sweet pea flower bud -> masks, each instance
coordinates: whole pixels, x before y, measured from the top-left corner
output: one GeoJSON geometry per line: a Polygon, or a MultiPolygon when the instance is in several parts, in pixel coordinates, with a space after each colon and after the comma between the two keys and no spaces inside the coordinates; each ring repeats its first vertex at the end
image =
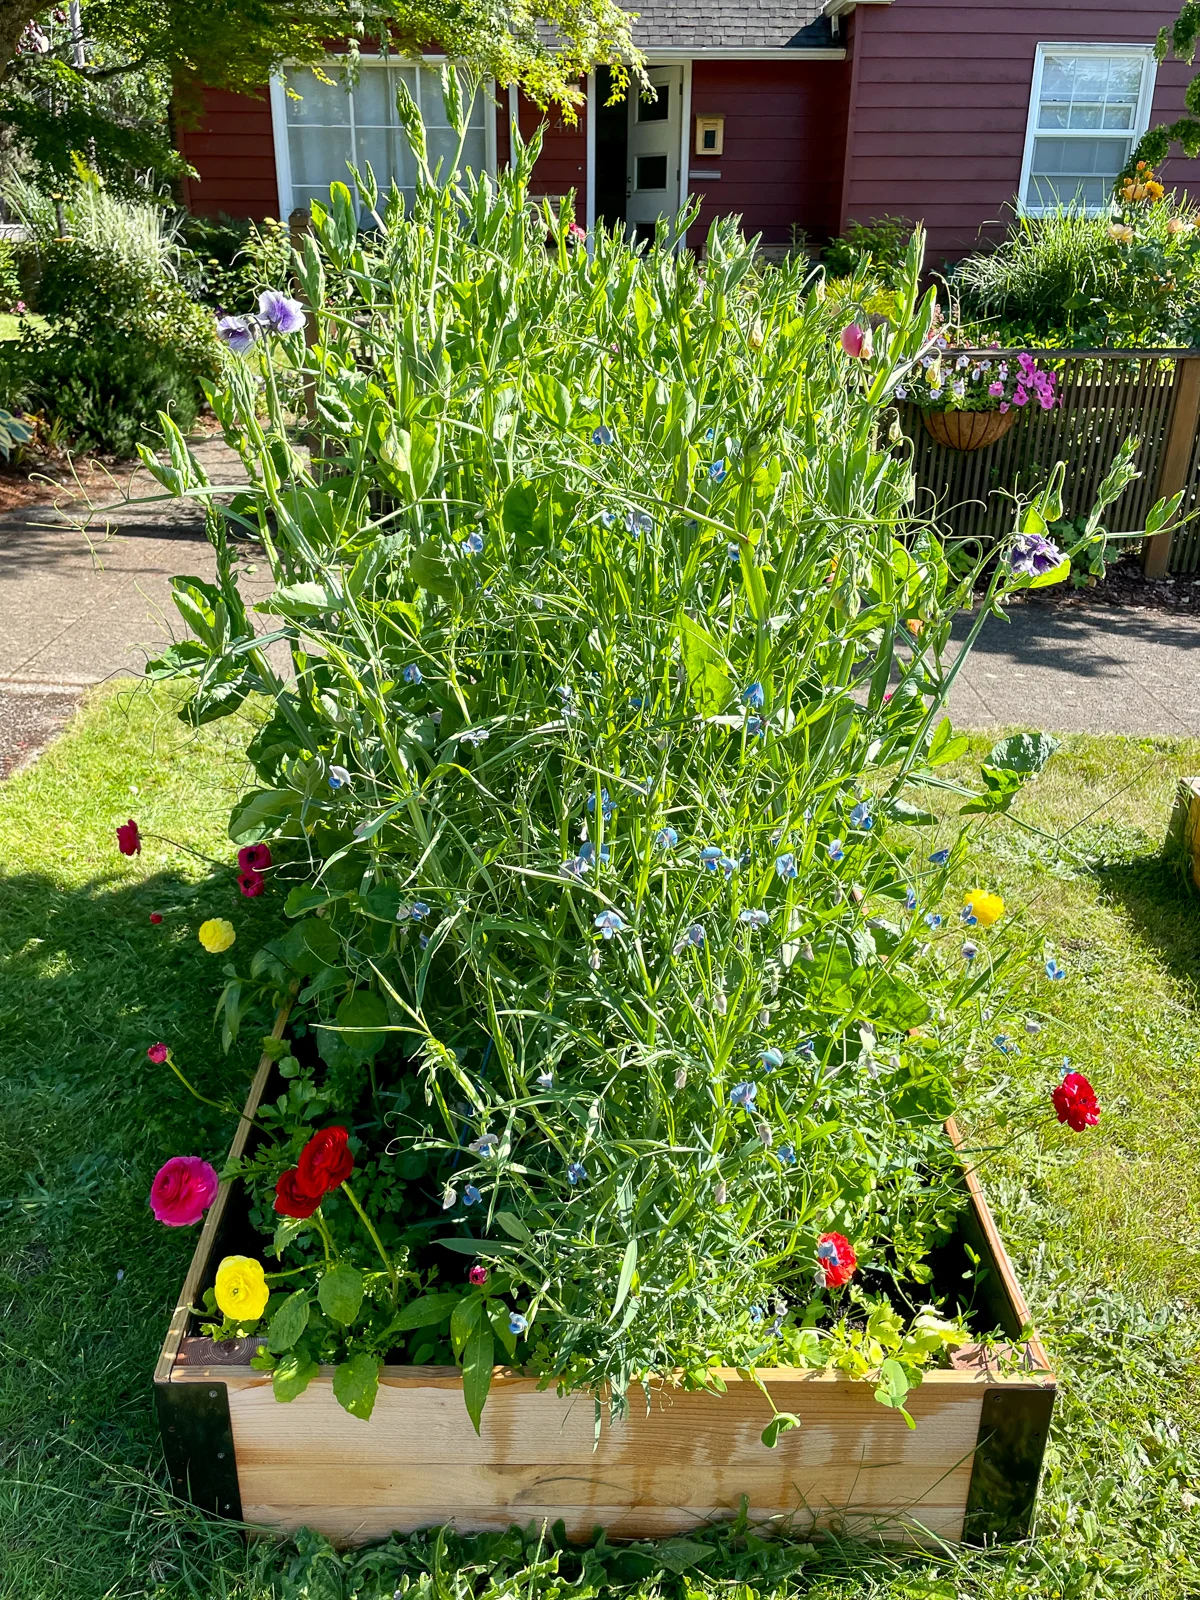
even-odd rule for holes
{"type": "Polygon", "coordinates": [[[873,353],[873,341],[869,327],[865,328],[856,323],[851,323],[842,330],[840,337],[841,347],[846,354],[855,358],[870,359],[873,353]]]}

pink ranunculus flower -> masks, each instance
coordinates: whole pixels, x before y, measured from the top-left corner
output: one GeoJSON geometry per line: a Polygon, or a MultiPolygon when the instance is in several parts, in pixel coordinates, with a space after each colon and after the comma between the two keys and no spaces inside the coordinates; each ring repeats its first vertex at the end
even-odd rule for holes
{"type": "Polygon", "coordinates": [[[169,1052],[167,1044],[161,1042],[157,1042],[148,1047],[147,1056],[152,1063],[162,1064],[167,1061],[169,1052]]]}
{"type": "Polygon", "coordinates": [[[855,358],[869,359],[873,353],[873,342],[870,329],[863,327],[856,323],[852,323],[843,328],[840,335],[841,347],[846,354],[855,358]]]}
{"type": "Polygon", "coordinates": [[[219,1184],[218,1175],[210,1163],[196,1156],[176,1156],[169,1159],[155,1176],[150,1193],[150,1205],[155,1218],[166,1226],[177,1227],[188,1226],[198,1222],[216,1197],[219,1184]]]}

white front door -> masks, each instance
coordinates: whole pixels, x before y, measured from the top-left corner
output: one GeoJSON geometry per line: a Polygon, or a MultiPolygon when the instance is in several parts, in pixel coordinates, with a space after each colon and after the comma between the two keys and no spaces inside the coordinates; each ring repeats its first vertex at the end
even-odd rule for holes
{"type": "Polygon", "coordinates": [[[649,67],[647,76],[657,91],[657,100],[645,100],[632,85],[629,95],[628,123],[626,229],[632,240],[653,240],[657,220],[662,216],[674,216],[681,205],[680,173],[683,66],[649,67]]]}

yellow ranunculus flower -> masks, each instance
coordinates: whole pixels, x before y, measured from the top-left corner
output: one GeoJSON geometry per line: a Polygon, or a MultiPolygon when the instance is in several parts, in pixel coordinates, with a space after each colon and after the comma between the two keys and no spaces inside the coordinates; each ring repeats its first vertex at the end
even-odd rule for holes
{"type": "Polygon", "coordinates": [[[215,1284],[215,1297],[218,1308],[231,1320],[241,1322],[254,1321],[264,1313],[269,1296],[263,1266],[253,1258],[235,1255],[223,1258],[217,1270],[215,1284]]]}
{"type": "Polygon", "coordinates": [[[215,918],[203,922],[198,931],[198,937],[205,950],[212,954],[221,953],[230,948],[235,941],[236,934],[232,924],[227,919],[215,918]]]}
{"type": "Polygon", "coordinates": [[[972,889],[966,897],[965,908],[968,913],[973,916],[980,926],[987,927],[995,923],[1003,916],[1005,909],[1002,897],[998,894],[980,889],[972,889]]]}

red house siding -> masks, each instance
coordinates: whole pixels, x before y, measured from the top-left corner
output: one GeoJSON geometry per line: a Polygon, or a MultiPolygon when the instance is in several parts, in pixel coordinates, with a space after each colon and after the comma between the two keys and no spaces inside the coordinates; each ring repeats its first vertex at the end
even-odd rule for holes
{"type": "Polygon", "coordinates": [[[690,155],[692,167],[721,171],[720,180],[692,178],[691,191],[702,199],[700,217],[689,234],[689,245],[701,246],[715,216],[740,214],[747,236],[761,233],[764,245],[789,245],[794,225],[821,239],[836,231],[848,94],[847,64],[838,61],[792,62],[695,61],[692,79],[692,128],[688,130],[688,149],[693,147],[695,117],[718,114],[725,118],[723,152],[720,158],[690,155]]]}
{"type": "MultiPolygon", "coordinates": [[[[545,122],[541,152],[531,177],[530,192],[534,195],[561,196],[572,190],[576,191],[576,216],[582,225],[585,207],[587,143],[586,131],[587,121],[586,106],[577,107],[577,122],[572,127],[553,106],[546,111],[520,94],[518,104],[518,129],[522,139],[528,141],[545,122]]],[[[499,92],[497,155],[498,164],[508,159],[508,130],[509,114],[507,90],[499,92]]]]}
{"type": "Polygon", "coordinates": [[[261,99],[210,89],[204,91],[203,114],[197,126],[176,128],[179,151],[198,172],[199,178],[182,180],[182,200],[189,211],[197,214],[252,218],[256,220],[280,215],[270,105],[265,89],[261,99]]]}
{"type": "MultiPolygon", "coordinates": [[[[847,21],[854,99],[847,142],[841,220],[898,214],[927,224],[931,263],[967,252],[984,236],[997,237],[1011,217],[1020,178],[1037,42],[1148,43],[1179,13],[1176,4],[1130,4],[1128,0],[1007,0],[1002,4],[965,3],[961,0],[896,0],[890,5],[859,6],[847,21]]],[[[1174,120],[1184,111],[1184,89],[1193,73],[1182,63],[1167,62],[1158,69],[1152,121],[1174,120]]],[[[1165,164],[1165,180],[1200,195],[1200,162],[1177,159],[1165,164]]]]}

